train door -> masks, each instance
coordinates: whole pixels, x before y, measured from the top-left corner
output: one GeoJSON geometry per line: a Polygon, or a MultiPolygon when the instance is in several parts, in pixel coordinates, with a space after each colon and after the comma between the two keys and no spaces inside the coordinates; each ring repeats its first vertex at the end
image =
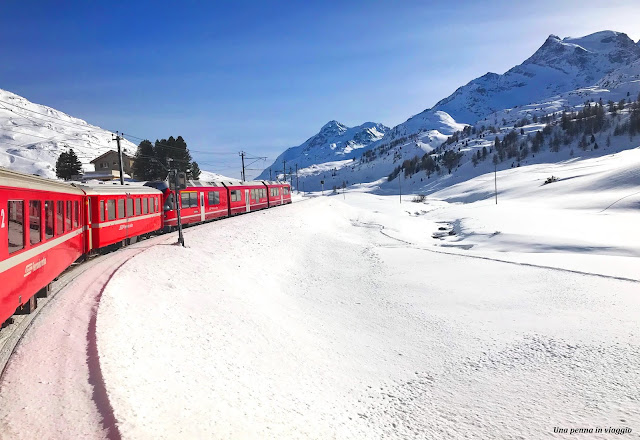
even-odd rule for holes
{"type": "Polygon", "coordinates": [[[201,192],[200,195],[200,207],[201,221],[205,222],[205,213],[204,196],[204,192],[201,192]]]}
{"type": "Polygon", "coordinates": [[[249,190],[247,189],[245,189],[245,193],[246,207],[246,212],[249,212],[250,210],[250,201],[249,190]]]}
{"type": "Polygon", "coordinates": [[[92,209],[91,197],[87,196],[85,197],[87,209],[86,222],[85,232],[86,242],[86,248],[87,248],[85,253],[89,253],[92,249],[92,217],[91,213],[92,209]]]}
{"type": "Polygon", "coordinates": [[[279,187],[280,199],[281,205],[284,204],[283,196],[284,190],[284,189],[282,186],[280,189],[279,187]]]}

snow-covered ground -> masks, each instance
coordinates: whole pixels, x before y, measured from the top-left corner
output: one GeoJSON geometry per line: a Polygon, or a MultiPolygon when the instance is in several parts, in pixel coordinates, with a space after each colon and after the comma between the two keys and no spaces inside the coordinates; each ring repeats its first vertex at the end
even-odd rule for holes
{"type": "MultiPolygon", "coordinates": [[[[229,438],[555,438],[554,428],[631,428],[623,438],[638,438],[640,422],[640,335],[637,316],[640,309],[639,149],[597,158],[515,168],[498,173],[499,205],[492,200],[493,175],[485,175],[441,191],[421,202],[356,191],[325,197],[297,198],[295,204],[186,229],[186,249],[167,244],[165,239],[141,243],[146,250],[130,258],[113,275],[101,295],[94,327],[100,374],[109,401],[78,413],[83,424],[99,415],[107,419],[84,437],[104,438],[109,427],[124,439],[229,438]],[[542,182],[552,174],[560,180],[544,186],[542,182]]],[[[24,393],[25,384],[38,383],[39,402],[60,401],[60,394],[76,392],[90,405],[97,388],[83,373],[59,387],[52,369],[66,369],[65,363],[40,361],[35,365],[29,354],[46,344],[32,336],[24,342],[0,385],[0,432],[19,438],[43,437],[59,424],[54,417],[30,417],[41,410],[32,393],[24,393]],[[18,429],[31,422],[32,432],[18,429]]],[[[76,349],[72,368],[92,357],[90,352],[76,349]]],[[[63,322],[67,307],[51,305],[48,316],[59,310],[58,322],[63,322]]],[[[86,321],[90,313],[75,312],[68,325],[78,325],[78,315],[86,321]]],[[[44,320],[30,332],[64,332],[48,329],[44,320]]],[[[611,434],[592,434],[590,438],[611,438],[611,434]]]]}

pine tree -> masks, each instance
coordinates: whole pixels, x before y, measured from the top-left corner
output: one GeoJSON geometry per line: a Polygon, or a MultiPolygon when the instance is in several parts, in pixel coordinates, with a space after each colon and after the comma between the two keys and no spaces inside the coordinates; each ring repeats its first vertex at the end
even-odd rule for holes
{"type": "Polygon", "coordinates": [[[191,164],[190,170],[188,173],[189,178],[193,180],[198,180],[200,176],[201,172],[201,170],[200,170],[197,162],[193,161],[191,164]]]}
{"type": "Polygon", "coordinates": [[[158,165],[155,163],[154,150],[152,143],[148,140],[143,140],[139,145],[135,157],[135,161],[133,165],[133,175],[136,179],[146,181],[160,179],[160,177],[156,172],[158,165]]]}
{"type": "Polygon", "coordinates": [[[65,180],[70,180],[73,176],[81,174],[82,165],[78,158],[72,149],[67,152],[62,152],[56,162],[56,176],[65,180]]]}

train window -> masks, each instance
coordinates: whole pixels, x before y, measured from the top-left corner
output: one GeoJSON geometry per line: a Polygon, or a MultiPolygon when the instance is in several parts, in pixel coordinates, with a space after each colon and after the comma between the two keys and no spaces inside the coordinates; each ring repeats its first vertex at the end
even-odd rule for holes
{"type": "Polygon", "coordinates": [[[24,248],[24,201],[8,201],[8,244],[9,254],[16,252],[24,248]]]}
{"type": "Polygon", "coordinates": [[[154,203],[155,207],[154,208],[154,212],[157,212],[159,209],[159,204],[158,199],[156,196],[154,199],[154,203]]]}
{"type": "Polygon", "coordinates": [[[181,195],[181,204],[182,208],[197,207],[198,207],[198,194],[195,192],[183,192],[179,195],[181,195]]]}
{"type": "Polygon", "coordinates": [[[118,210],[117,215],[118,219],[120,219],[125,217],[125,199],[118,199],[118,210]]]}
{"type": "Polygon", "coordinates": [[[33,200],[29,202],[29,230],[30,244],[36,244],[41,242],[41,225],[42,221],[41,202],[33,200]]]}
{"type": "Polygon", "coordinates": [[[73,224],[74,228],[77,228],[79,225],[79,202],[75,201],[77,202],[74,202],[74,219],[73,224]]]}
{"type": "Polygon", "coordinates": [[[148,214],[148,205],[149,207],[148,200],[150,199],[146,198],[142,198],[144,199],[141,199],[142,207],[142,214],[148,214]]]}
{"type": "Polygon", "coordinates": [[[129,217],[133,216],[133,199],[129,197],[127,199],[127,217],[129,217]]]}
{"type": "Polygon", "coordinates": [[[107,200],[107,219],[110,220],[115,220],[116,216],[116,206],[115,199],[109,199],[111,200],[107,200]]]}
{"type": "Polygon", "coordinates": [[[141,200],[140,198],[136,198],[135,201],[135,215],[141,215],[141,200]]]}
{"type": "Polygon", "coordinates": [[[105,215],[104,208],[104,200],[100,200],[99,207],[99,216],[100,222],[104,222],[104,213],[105,215]]]}
{"type": "Polygon", "coordinates": [[[65,231],[69,232],[72,228],[72,203],[71,201],[67,201],[66,211],[65,224],[65,231]]]}
{"type": "Polygon", "coordinates": [[[45,201],[45,238],[48,239],[52,238],[54,235],[54,201],[45,201]]]}
{"type": "Polygon", "coordinates": [[[151,198],[148,200],[149,204],[149,213],[154,213],[154,210],[155,198],[151,198]]]}
{"type": "Polygon", "coordinates": [[[63,234],[64,230],[64,201],[58,201],[57,203],[56,222],[56,235],[60,235],[63,234]]]}
{"type": "Polygon", "coordinates": [[[208,202],[210,206],[217,205],[220,203],[219,193],[216,191],[212,191],[208,193],[208,202]]]}
{"type": "Polygon", "coordinates": [[[242,194],[240,190],[232,190],[231,193],[231,201],[241,201],[242,199],[242,194]]]}

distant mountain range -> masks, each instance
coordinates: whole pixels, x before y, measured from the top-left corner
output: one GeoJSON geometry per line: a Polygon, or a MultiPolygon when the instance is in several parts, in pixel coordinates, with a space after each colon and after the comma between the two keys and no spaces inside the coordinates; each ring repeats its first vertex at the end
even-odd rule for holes
{"type": "Polygon", "coordinates": [[[361,154],[360,150],[383,138],[390,128],[378,123],[368,122],[352,128],[333,120],[323,126],[318,133],[310,138],[302,144],[288,149],[279,156],[271,167],[264,170],[258,179],[268,179],[271,175],[275,177],[278,173],[283,173],[283,167],[287,165],[287,173],[289,167],[295,168],[296,164],[300,169],[315,164],[356,157],[361,154]]]}
{"type": "MultiPolygon", "coordinates": [[[[488,73],[467,83],[432,107],[391,128],[371,121],[355,127],[348,127],[337,121],[330,121],[316,134],[300,145],[285,150],[258,178],[265,179],[281,175],[286,163],[287,172],[298,167],[301,185],[306,185],[306,189],[319,189],[320,180],[349,184],[377,181],[384,177],[402,160],[432,151],[452,134],[469,124],[478,126],[496,124],[500,121],[512,123],[518,118],[575,108],[588,99],[617,99],[637,93],[640,88],[640,42],[635,43],[626,34],[612,31],[603,31],[579,38],[560,38],[551,34],[538,50],[521,64],[502,74],[488,73]]],[[[72,147],[87,170],[92,168],[89,161],[115,147],[111,132],[49,107],[33,103],[8,91],[0,90],[0,166],[53,178],[55,174],[55,162],[61,151],[72,147]]],[[[134,155],[137,145],[124,140],[124,151],[134,155]]],[[[216,174],[204,172],[203,179],[217,178],[216,174]]]]}
{"type": "MultiPolygon", "coordinates": [[[[488,73],[460,87],[451,95],[441,100],[434,106],[389,129],[380,124],[369,123],[350,129],[334,121],[327,124],[320,132],[301,145],[287,149],[270,168],[282,171],[282,160],[287,159],[287,167],[298,165],[307,189],[319,189],[318,181],[331,170],[331,180],[337,183],[360,183],[380,179],[389,173],[391,165],[386,158],[368,156],[357,164],[344,161],[354,156],[358,159],[381,146],[398,144],[393,153],[393,165],[402,158],[415,156],[418,151],[429,152],[442,143],[448,136],[468,124],[490,125],[510,114],[513,116],[520,113],[512,109],[527,106],[530,115],[535,111],[543,115],[543,108],[557,112],[561,101],[565,107],[582,103],[586,88],[595,87],[608,92],[621,87],[625,88],[625,93],[634,90],[634,82],[640,78],[640,42],[636,43],[623,33],[611,31],[603,31],[579,38],[561,38],[551,34],[538,50],[521,64],[510,69],[503,74],[488,73]],[[348,135],[371,125],[377,126],[375,136],[367,136],[352,149],[337,148],[337,139],[348,141],[348,135]],[[336,138],[326,135],[322,130],[336,125],[336,138]]],[[[260,177],[269,176],[268,167],[260,177]]]]}

